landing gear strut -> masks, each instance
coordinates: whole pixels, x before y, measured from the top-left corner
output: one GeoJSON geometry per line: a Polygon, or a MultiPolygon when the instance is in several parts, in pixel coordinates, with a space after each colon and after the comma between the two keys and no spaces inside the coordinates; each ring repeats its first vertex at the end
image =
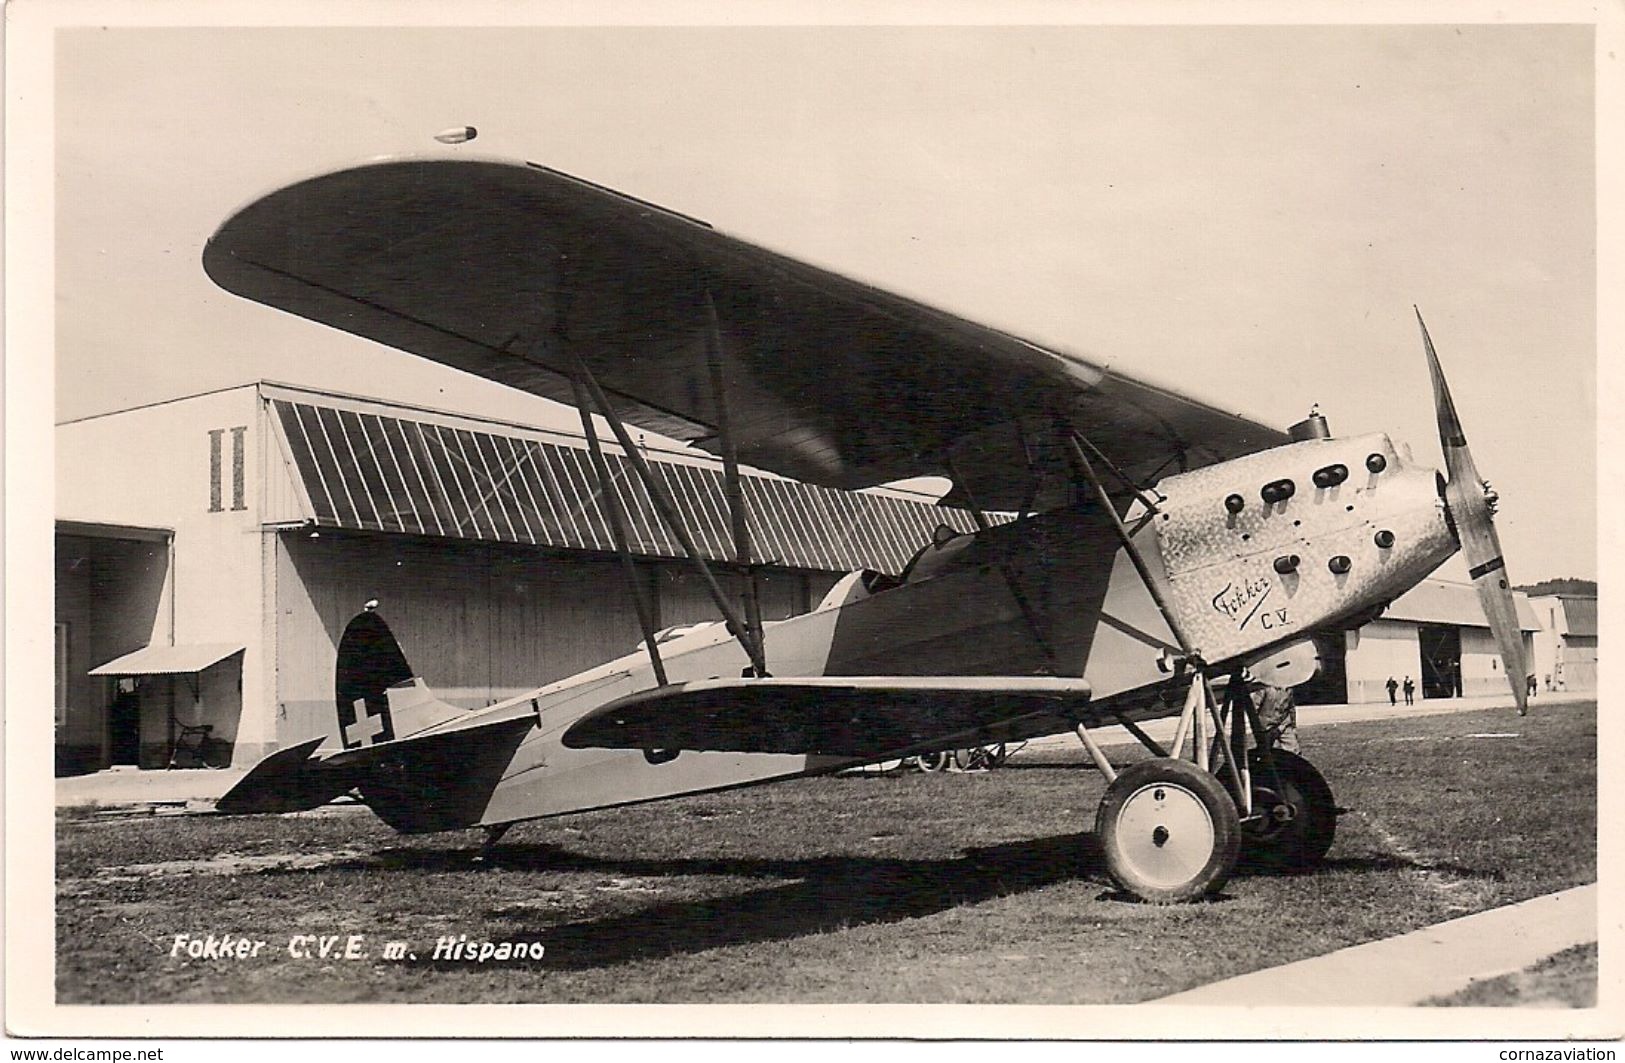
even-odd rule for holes
{"type": "Polygon", "coordinates": [[[514,824],[510,822],[489,825],[484,828],[485,834],[480,851],[474,858],[476,862],[487,863],[493,859],[497,845],[514,824]]]}
{"type": "Polygon", "coordinates": [[[1275,778],[1260,762],[1257,749],[1250,752],[1253,814],[1243,825],[1243,859],[1253,866],[1281,871],[1304,872],[1317,866],[1330,848],[1335,834],[1337,810],[1331,789],[1316,768],[1304,758],[1282,750],[1271,750],[1275,778]]]}
{"type": "Polygon", "coordinates": [[[1165,750],[1136,728],[1131,729],[1155,756],[1116,772],[1084,727],[1077,733],[1109,784],[1097,814],[1096,829],[1110,877],[1124,891],[1151,903],[1186,903],[1220,891],[1242,858],[1254,866],[1299,871],[1316,866],[1330,848],[1336,824],[1336,807],[1329,787],[1316,769],[1300,756],[1266,746],[1247,747],[1265,734],[1239,674],[1232,677],[1221,706],[1204,675],[1194,676],[1171,750],[1165,750]],[[1183,759],[1187,738],[1191,738],[1192,760],[1183,759]],[[1212,723],[1211,746],[1203,734],[1212,723]]]}

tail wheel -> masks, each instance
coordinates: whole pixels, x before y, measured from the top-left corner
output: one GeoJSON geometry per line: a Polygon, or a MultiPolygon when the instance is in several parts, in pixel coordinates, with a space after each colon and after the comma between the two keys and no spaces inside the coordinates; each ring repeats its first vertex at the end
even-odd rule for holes
{"type": "Polygon", "coordinates": [[[1097,815],[1097,832],[1111,878],[1125,891],[1152,903],[1178,903],[1196,900],[1221,888],[1234,869],[1239,854],[1241,830],[1234,800],[1214,776],[1189,762],[1168,757],[1137,763],[1122,771],[1107,789],[1097,815]]]}
{"type": "Polygon", "coordinates": [[[1262,767],[1255,750],[1249,754],[1253,794],[1253,810],[1260,815],[1242,827],[1248,863],[1278,870],[1304,871],[1318,865],[1332,845],[1336,828],[1337,810],[1332,791],[1320,772],[1304,758],[1282,750],[1272,750],[1271,756],[1279,782],[1278,790],[1269,772],[1262,767]]]}

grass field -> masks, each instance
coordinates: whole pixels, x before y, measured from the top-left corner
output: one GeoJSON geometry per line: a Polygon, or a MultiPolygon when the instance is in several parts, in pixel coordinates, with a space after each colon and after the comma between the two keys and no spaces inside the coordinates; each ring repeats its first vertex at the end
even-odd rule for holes
{"type": "Polygon", "coordinates": [[[289,817],[119,817],[64,813],[58,817],[57,988],[60,1003],[229,1002],[933,1002],[1118,1003],[1140,1001],[1596,879],[1595,704],[1541,710],[1524,720],[1502,711],[1305,728],[1303,752],[1325,772],[1346,811],[1326,866],[1307,876],[1238,875],[1212,903],[1164,908],[1130,902],[1109,887],[1091,831],[1102,784],[1081,751],[1021,755],[991,774],[828,777],[521,826],[512,831],[492,862],[476,863],[477,832],[401,838],[356,807],[289,817]],[[440,935],[545,944],[542,960],[478,964],[430,958],[440,935]],[[267,941],[258,958],[218,960],[171,956],[175,935],[212,933],[267,941]],[[364,935],[365,960],[294,959],[287,950],[291,935],[364,935]],[[405,941],[416,959],[383,960],[388,940],[405,941]]]}
{"type": "Polygon", "coordinates": [[[1482,1007],[1507,1006],[1534,1007],[1595,1007],[1597,1003],[1598,947],[1593,943],[1568,949],[1522,971],[1496,978],[1475,982],[1457,993],[1424,1002],[1430,1005],[1482,1007]]]}

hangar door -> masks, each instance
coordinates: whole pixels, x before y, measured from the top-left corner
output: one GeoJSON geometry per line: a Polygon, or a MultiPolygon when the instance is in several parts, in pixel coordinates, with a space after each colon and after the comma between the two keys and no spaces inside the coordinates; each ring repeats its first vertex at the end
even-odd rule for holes
{"type": "MultiPolygon", "coordinates": [[[[59,522],[55,539],[56,773],[77,774],[140,761],[141,731],[139,700],[134,694],[134,684],[91,675],[92,668],[157,641],[169,640],[170,535],[168,531],[59,522]]],[[[163,754],[154,748],[148,759],[159,760],[163,754]]]]}
{"type": "Polygon", "coordinates": [[[1449,698],[1461,696],[1461,644],[1460,629],[1453,625],[1422,625],[1418,628],[1421,659],[1421,693],[1424,698],[1449,698]]]}

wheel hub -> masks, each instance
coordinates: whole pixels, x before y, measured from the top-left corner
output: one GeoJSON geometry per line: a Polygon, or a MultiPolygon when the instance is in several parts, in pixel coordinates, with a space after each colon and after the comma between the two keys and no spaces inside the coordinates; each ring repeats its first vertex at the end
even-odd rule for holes
{"type": "Polygon", "coordinates": [[[1125,800],[1119,812],[1117,829],[1123,860],[1137,875],[1158,888],[1174,888],[1198,875],[1212,856],[1216,842],[1216,830],[1207,809],[1196,794],[1179,786],[1161,783],[1142,787],[1125,800]]]}
{"type": "Polygon", "coordinates": [[[1255,814],[1243,823],[1255,837],[1275,837],[1288,829],[1298,818],[1299,812],[1291,797],[1273,790],[1264,788],[1254,788],[1254,802],[1255,814]]]}

